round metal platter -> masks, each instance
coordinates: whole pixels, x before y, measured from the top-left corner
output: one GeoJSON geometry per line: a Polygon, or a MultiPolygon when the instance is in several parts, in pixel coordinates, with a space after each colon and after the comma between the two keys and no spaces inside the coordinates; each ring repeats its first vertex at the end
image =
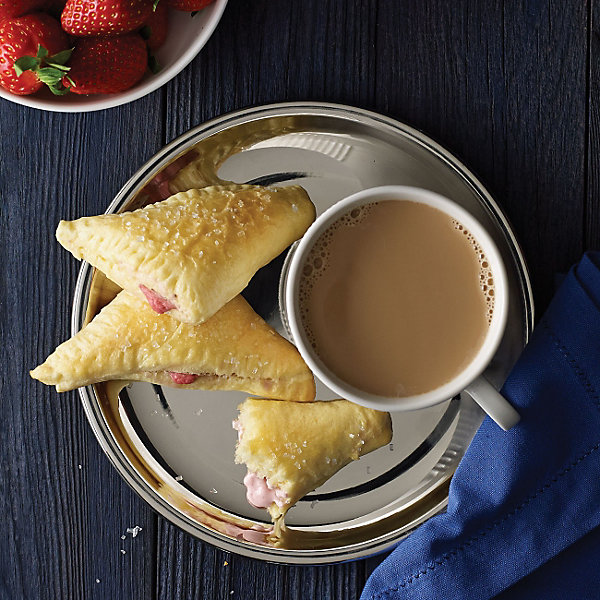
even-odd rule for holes
{"type": "MultiPolygon", "coordinates": [[[[137,383],[123,387],[123,382],[94,385],[80,390],[83,406],[100,444],[124,479],[160,514],[192,535],[226,550],[273,562],[315,564],[346,561],[387,550],[420,524],[446,507],[450,479],[484,416],[467,394],[426,410],[393,414],[393,442],[349,465],[287,512],[287,530],[277,543],[268,535],[270,525],[266,511],[252,508],[245,500],[244,467],[233,462],[237,434],[231,427],[244,393],[182,390],[137,383]]],[[[397,121],[361,109],[329,104],[288,103],[254,108],[224,116],[191,130],[164,148],[135,174],[109,206],[108,213],[134,209],[182,190],[229,181],[267,185],[301,184],[308,191],[319,213],[340,199],[363,188],[389,184],[413,185],[436,191],[463,205],[488,229],[503,254],[510,282],[510,314],[503,342],[485,375],[499,388],[527,340],[533,321],[533,301],[526,267],[514,235],[500,209],[476,178],[455,158],[423,134],[397,121]]],[[[285,337],[279,310],[278,284],[286,252],[257,273],[243,294],[258,313],[285,337]]],[[[115,295],[116,287],[85,263],[77,282],[72,321],[73,334],[115,295]]],[[[334,397],[333,393],[318,382],[317,397],[323,401],[334,397]]]]}

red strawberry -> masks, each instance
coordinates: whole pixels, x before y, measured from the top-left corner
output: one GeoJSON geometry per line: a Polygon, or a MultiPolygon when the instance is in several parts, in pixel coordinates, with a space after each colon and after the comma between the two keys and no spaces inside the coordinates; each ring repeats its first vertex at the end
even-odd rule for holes
{"type": "Polygon", "coordinates": [[[115,93],[121,92],[131,87],[141,79],[145,72],[147,64],[147,55],[146,44],[139,34],[135,33],[121,36],[110,37],[84,38],[78,41],[70,61],[70,70],[63,80],[64,86],[70,86],[71,91],[78,94],[115,93]]]}
{"type": "Polygon", "coordinates": [[[177,10],[184,11],[196,11],[201,9],[213,2],[213,0],[161,0],[166,1],[167,5],[177,10]]]}
{"type": "Polygon", "coordinates": [[[145,23],[140,32],[146,41],[147,46],[151,50],[155,50],[162,46],[166,39],[168,31],[168,6],[163,2],[159,2],[155,9],[145,23]]]}
{"type": "Polygon", "coordinates": [[[61,20],[63,29],[68,33],[77,36],[115,35],[130,32],[141,27],[151,14],[154,0],[67,0],[66,5],[62,13],[61,20]]]}
{"type": "Polygon", "coordinates": [[[14,94],[23,95],[35,93],[46,83],[55,88],[55,92],[59,93],[62,72],[67,69],[62,66],[68,58],[68,39],[57,21],[48,15],[37,13],[2,22],[0,26],[0,85],[14,94]]]}
{"type": "Polygon", "coordinates": [[[45,0],[0,0],[0,22],[6,19],[18,17],[42,8],[45,0]]]}

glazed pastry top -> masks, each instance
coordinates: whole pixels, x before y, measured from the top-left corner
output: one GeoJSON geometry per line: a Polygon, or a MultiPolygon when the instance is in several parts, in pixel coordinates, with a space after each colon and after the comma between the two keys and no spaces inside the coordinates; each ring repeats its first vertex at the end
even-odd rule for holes
{"type": "Polygon", "coordinates": [[[87,325],[73,337],[60,345],[44,363],[31,372],[32,376],[48,384],[56,385],[58,391],[64,391],[99,381],[116,380],[143,380],[166,385],[176,385],[169,373],[198,375],[194,382],[177,386],[187,388],[239,390],[274,398],[291,398],[309,401],[314,399],[314,378],[296,349],[258,316],[241,296],[237,296],[207,321],[199,325],[189,325],[152,311],[146,302],[123,290],[87,325]]]}
{"type": "Polygon", "coordinates": [[[121,287],[144,299],[140,286],[144,286],[166,302],[165,306],[174,306],[167,314],[181,321],[196,324],[203,322],[244,289],[255,272],[274,258],[304,233],[315,217],[315,208],[302,187],[269,188],[247,185],[231,185],[194,189],[176,194],[165,200],[131,212],[80,218],[75,221],[61,221],[57,230],[57,240],[77,258],[86,260],[99,269],[121,287]]]}
{"type": "Polygon", "coordinates": [[[236,425],[239,432],[239,441],[236,450],[236,462],[246,464],[248,471],[266,479],[269,486],[284,491],[288,498],[288,503],[283,508],[274,503],[268,509],[274,519],[285,513],[299,499],[322,484],[344,466],[363,455],[389,443],[392,434],[390,414],[362,407],[345,400],[319,401],[309,404],[249,398],[239,406],[240,413],[236,425]]]}

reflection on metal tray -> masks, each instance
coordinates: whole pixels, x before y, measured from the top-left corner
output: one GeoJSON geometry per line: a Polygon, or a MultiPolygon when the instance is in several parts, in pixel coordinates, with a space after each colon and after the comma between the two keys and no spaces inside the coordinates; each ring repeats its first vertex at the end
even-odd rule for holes
{"type": "MultiPolygon", "coordinates": [[[[143,383],[127,385],[111,383],[81,389],[81,398],[89,420],[102,447],[126,481],[163,516],[195,536],[227,550],[270,561],[313,564],[344,561],[376,553],[394,545],[411,530],[446,506],[450,478],[482,419],[482,413],[467,395],[425,410],[393,415],[393,443],[350,464],[287,513],[287,532],[277,545],[269,538],[267,512],[252,508],[245,500],[244,467],[233,463],[236,434],[230,425],[245,394],[234,392],[210,392],[163,388],[143,383]]],[[[485,375],[499,387],[527,341],[533,320],[532,296],[524,260],[504,215],[483,187],[461,163],[424,135],[400,123],[377,114],[338,105],[293,103],[248,109],[201,125],[168,145],[137,172],[110,205],[107,212],[130,210],[188,189],[230,181],[263,184],[299,184],[307,189],[319,213],[340,199],[360,189],[384,184],[403,184],[424,187],[448,196],[472,212],[494,237],[506,263],[510,287],[510,313],[504,340],[485,375]]],[[[117,293],[113,283],[84,263],[78,280],[72,322],[74,333],[117,293]]],[[[286,335],[279,316],[278,283],[285,253],[258,272],[244,293],[255,310],[282,334],[286,335]]],[[[317,398],[325,400],[335,397],[321,382],[317,382],[317,398]]]]}

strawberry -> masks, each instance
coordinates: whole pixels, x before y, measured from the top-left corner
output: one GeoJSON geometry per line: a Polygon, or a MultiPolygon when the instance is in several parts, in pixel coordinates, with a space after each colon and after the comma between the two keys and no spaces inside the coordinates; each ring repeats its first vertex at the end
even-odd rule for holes
{"type": "Polygon", "coordinates": [[[45,0],[0,0],[0,22],[9,19],[22,16],[26,14],[37,10],[43,7],[45,0]]]}
{"type": "Polygon", "coordinates": [[[68,39],[57,21],[48,15],[36,13],[2,22],[0,26],[0,85],[14,94],[25,95],[36,93],[46,82],[54,93],[64,93],[60,82],[64,72],[67,68],[62,66],[68,59],[68,39]]]}
{"type": "Polygon", "coordinates": [[[63,84],[73,92],[79,94],[114,93],[122,92],[137,83],[143,77],[147,64],[147,55],[146,44],[140,35],[134,33],[121,36],[90,38],[83,38],[78,41],[70,61],[70,70],[63,80],[63,84]]]}
{"type": "Polygon", "coordinates": [[[210,4],[214,0],[162,0],[169,6],[177,10],[184,11],[196,11],[201,9],[210,4]]]}
{"type": "Polygon", "coordinates": [[[62,27],[68,33],[75,36],[117,35],[133,31],[141,27],[151,14],[153,6],[153,0],[67,0],[66,4],[61,16],[62,27]]]}
{"type": "Polygon", "coordinates": [[[146,21],[140,33],[145,40],[147,45],[150,50],[155,50],[162,46],[166,39],[168,31],[168,6],[163,2],[159,2],[154,10],[146,21]]]}

